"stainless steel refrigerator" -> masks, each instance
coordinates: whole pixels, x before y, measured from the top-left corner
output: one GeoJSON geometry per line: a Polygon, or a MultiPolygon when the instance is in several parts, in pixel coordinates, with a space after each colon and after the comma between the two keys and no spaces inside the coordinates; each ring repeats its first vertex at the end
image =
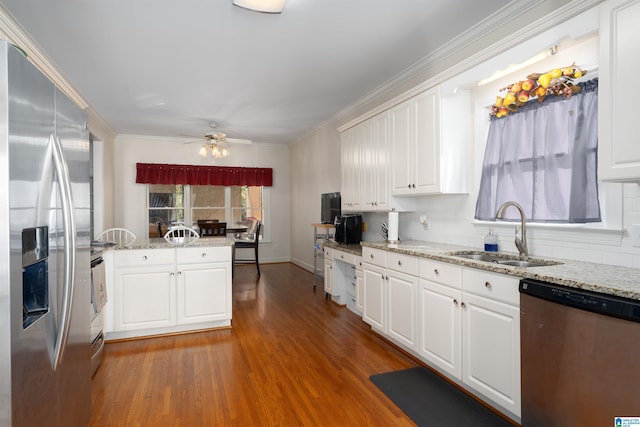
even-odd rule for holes
{"type": "Polygon", "coordinates": [[[14,47],[6,42],[0,43],[0,426],[87,426],[90,421],[91,390],[90,355],[90,235],[89,142],[84,113],[59,90],[14,47]]]}

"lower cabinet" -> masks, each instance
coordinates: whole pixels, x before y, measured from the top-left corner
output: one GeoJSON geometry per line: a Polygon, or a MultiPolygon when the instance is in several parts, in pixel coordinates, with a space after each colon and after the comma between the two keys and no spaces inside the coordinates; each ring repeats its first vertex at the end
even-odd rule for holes
{"type": "Polygon", "coordinates": [[[107,276],[106,338],[111,339],[125,338],[206,328],[229,326],[231,321],[231,246],[218,247],[205,247],[117,250],[105,257],[107,276]]]}
{"type": "Polygon", "coordinates": [[[364,247],[363,252],[363,320],[386,337],[480,398],[517,421],[520,417],[520,335],[518,278],[478,269],[390,252],[384,253],[364,247]]]}
{"type": "Polygon", "coordinates": [[[418,277],[398,272],[388,269],[386,278],[388,289],[388,315],[387,334],[397,342],[412,350],[417,349],[417,339],[418,335],[417,330],[418,325],[417,314],[417,297],[418,277]]]}
{"type": "Polygon", "coordinates": [[[356,310],[362,315],[364,308],[364,279],[362,265],[362,261],[359,257],[356,261],[355,273],[356,293],[356,310]]]}
{"type": "Polygon", "coordinates": [[[381,332],[385,332],[385,318],[384,314],[386,281],[385,276],[385,268],[369,264],[364,264],[363,269],[363,320],[370,325],[381,332]]]}
{"type": "Polygon", "coordinates": [[[419,319],[420,339],[418,353],[431,365],[450,376],[458,379],[462,379],[462,349],[461,330],[462,322],[459,302],[463,299],[461,290],[425,280],[421,278],[419,286],[420,321],[419,319]]]}

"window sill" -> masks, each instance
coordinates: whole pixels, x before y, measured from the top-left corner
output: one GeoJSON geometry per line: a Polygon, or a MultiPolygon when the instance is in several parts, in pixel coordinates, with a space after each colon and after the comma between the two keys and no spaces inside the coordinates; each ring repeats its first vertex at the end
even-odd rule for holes
{"type": "MultiPolygon", "coordinates": [[[[624,234],[624,229],[620,227],[608,227],[600,225],[584,224],[557,224],[535,223],[526,223],[527,233],[529,238],[570,242],[588,244],[595,244],[613,246],[619,246],[624,234]]],[[[514,225],[519,225],[520,221],[484,221],[474,220],[471,222],[474,227],[480,227],[485,228],[492,227],[497,230],[504,230],[513,229],[514,225]]]]}

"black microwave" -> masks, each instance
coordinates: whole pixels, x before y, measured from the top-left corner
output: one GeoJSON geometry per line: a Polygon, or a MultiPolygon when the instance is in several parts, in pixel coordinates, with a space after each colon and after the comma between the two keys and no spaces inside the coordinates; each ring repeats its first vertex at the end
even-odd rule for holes
{"type": "Polygon", "coordinates": [[[335,242],[343,244],[359,244],[362,239],[362,215],[346,215],[344,216],[337,216],[335,220],[335,242]]]}

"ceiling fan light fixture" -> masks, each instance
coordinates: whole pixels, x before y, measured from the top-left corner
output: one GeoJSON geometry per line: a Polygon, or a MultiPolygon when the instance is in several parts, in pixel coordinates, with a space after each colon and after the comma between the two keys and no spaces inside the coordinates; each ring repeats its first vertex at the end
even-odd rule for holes
{"type": "Polygon", "coordinates": [[[201,156],[206,158],[208,154],[208,148],[206,144],[204,144],[200,149],[198,153],[201,156]]]}
{"type": "Polygon", "coordinates": [[[233,4],[240,7],[251,10],[259,12],[266,13],[278,14],[282,12],[286,0],[233,0],[233,4]]]}

